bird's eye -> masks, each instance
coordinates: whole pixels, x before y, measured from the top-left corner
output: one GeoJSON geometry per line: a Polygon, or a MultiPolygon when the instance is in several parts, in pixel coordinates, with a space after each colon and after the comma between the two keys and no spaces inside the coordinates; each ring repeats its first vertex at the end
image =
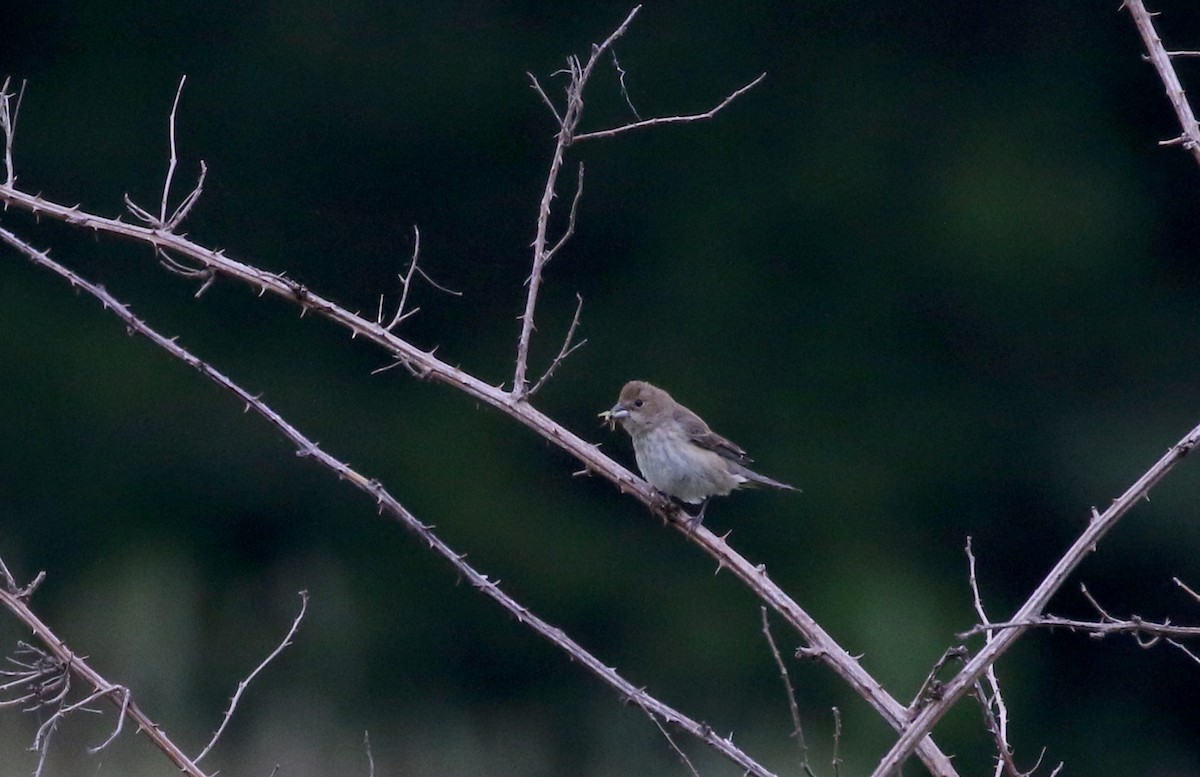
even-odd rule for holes
{"type": "Polygon", "coordinates": [[[644,404],[644,400],[640,399],[636,399],[633,405],[637,408],[641,408],[644,404]]]}

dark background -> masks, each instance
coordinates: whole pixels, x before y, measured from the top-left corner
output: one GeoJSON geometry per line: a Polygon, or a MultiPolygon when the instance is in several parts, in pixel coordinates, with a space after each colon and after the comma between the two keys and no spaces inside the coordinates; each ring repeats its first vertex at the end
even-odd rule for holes
{"type": "MultiPolygon", "coordinates": [[[[644,117],[704,110],[764,70],[768,79],[712,122],[643,132],[570,150],[561,208],[580,160],[588,166],[576,237],[547,271],[532,368],[547,364],[582,293],[584,346],[535,400],[539,408],[632,465],[628,439],[600,428],[595,416],[631,377],[659,383],[803,493],[747,492],[715,504],[707,521],[807,607],[896,697],[907,702],[955,633],[974,623],[963,545],[973,535],[987,608],[997,620],[1011,614],[1085,524],[1199,420],[1200,292],[1197,164],[1183,151],[1156,145],[1179,130],[1129,17],[1113,3],[864,2],[850,3],[652,3],[617,47],[631,98],[644,117]]],[[[132,688],[143,708],[192,753],[206,741],[236,685],[282,637],[306,588],[313,601],[295,644],[254,683],[209,767],[227,775],[367,775],[366,730],[379,775],[688,774],[653,724],[477,593],[355,491],[293,453],[263,421],[9,249],[0,253],[0,554],[23,579],[48,572],[34,607],[103,674],[132,688]]],[[[178,118],[181,194],[204,159],[211,173],[187,234],[365,312],[395,290],[419,224],[424,267],[462,299],[420,288],[404,336],[494,384],[510,379],[538,202],[555,131],[525,72],[562,93],[552,73],[620,23],[626,3],[250,3],[38,2],[0,11],[0,72],[29,81],[15,144],[20,188],[107,215],[119,214],[123,194],[156,211],[167,159],[167,117],[180,75],[189,76],[178,118]]],[[[371,377],[386,355],[313,317],[225,280],[194,301],[195,284],[165,273],[146,249],[7,212],[0,221],[111,291],[390,491],[507,590],[660,698],[713,725],[781,774],[798,772],[784,695],[759,628],[758,604],[741,585],[605,481],[570,477],[576,463],[500,414],[397,370],[371,377]]],[[[1200,774],[1200,667],[1174,649],[1058,632],[1031,634],[998,664],[1020,765],[1067,763],[1065,774],[1200,774]]],[[[1114,613],[1195,622],[1200,611],[1170,580],[1200,585],[1200,476],[1187,460],[1087,560],[1050,609],[1087,617],[1081,581],[1114,613]]],[[[895,735],[824,667],[791,663],[815,766],[830,775],[831,705],[841,708],[843,775],[866,773],[895,735]]],[[[167,775],[173,769],[138,736],[91,757],[114,717],[64,724],[47,775],[167,775]]],[[[965,774],[990,773],[990,747],[977,708],[964,701],[936,731],[965,774]]],[[[0,773],[31,773],[34,716],[0,714],[0,773]]],[[[584,130],[630,119],[610,66],[591,83],[584,130]]],[[[1191,3],[1156,3],[1168,47],[1200,49],[1200,17],[1191,3]]],[[[705,776],[737,770],[678,734],[705,776]]],[[[4,650],[26,634],[7,617],[0,622],[4,650]]],[[[1197,83],[1197,62],[1181,60],[1184,85],[1197,83]]],[[[775,634],[788,654],[798,641],[777,622],[775,634]]]]}

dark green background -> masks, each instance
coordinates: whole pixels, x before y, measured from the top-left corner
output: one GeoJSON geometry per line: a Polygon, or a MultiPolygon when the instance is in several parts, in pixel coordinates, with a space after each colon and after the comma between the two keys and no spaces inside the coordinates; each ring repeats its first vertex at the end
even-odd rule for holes
{"type": "MultiPolygon", "coordinates": [[[[702,110],[764,70],[768,79],[711,123],[649,131],[571,149],[564,197],[580,160],[588,165],[577,235],[546,273],[533,368],[549,362],[581,292],[586,344],[536,399],[539,408],[632,465],[629,442],[594,419],[630,377],[658,382],[755,455],[764,472],[803,487],[803,493],[747,492],[714,505],[707,523],[774,576],[900,699],[909,700],[942,650],[973,622],[963,545],[973,535],[989,613],[1002,619],[1017,607],[1087,521],[1200,420],[1195,378],[1200,361],[1199,168],[1185,152],[1156,145],[1179,130],[1128,16],[1111,3],[863,2],[849,3],[652,3],[617,47],[632,100],[644,116],[702,110]]],[[[369,731],[378,775],[687,775],[654,725],[474,591],[354,490],[294,454],[262,420],[10,250],[0,252],[0,553],[22,578],[48,572],[34,606],[100,672],[131,687],[147,712],[193,753],[206,741],[236,684],[281,638],[306,588],[313,602],[295,645],[252,686],[209,768],[227,775],[367,775],[363,731],[369,731]]],[[[561,92],[551,73],[613,29],[631,6],[607,3],[39,2],[0,11],[0,72],[29,79],[16,144],[20,187],[115,216],[125,192],[146,207],[156,205],[167,160],[166,119],[180,74],[188,74],[178,125],[181,192],[205,159],[210,177],[187,234],[365,312],[393,293],[419,224],[424,267],[462,299],[420,288],[405,336],[494,384],[510,379],[536,211],[555,128],[524,73],[561,92]]],[[[371,377],[386,356],[320,320],[225,280],[194,301],[196,285],[163,272],[145,248],[82,235],[10,211],[0,221],[132,304],[138,313],[255,392],[328,449],[374,478],[515,596],[659,697],[725,732],[781,774],[798,772],[784,696],[759,628],[758,603],[735,580],[603,480],[571,478],[576,463],[500,414],[397,370],[371,377]]],[[[1066,774],[1194,775],[1200,768],[1200,667],[1166,645],[1142,652],[1130,639],[1034,633],[999,663],[1020,764],[1067,762],[1066,774]]],[[[1200,608],[1173,587],[1172,575],[1200,587],[1200,476],[1187,460],[1089,558],[1050,609],[1086,617],[1080,581],[1115,613],[1197,622],[1200,608]]],[[[791,664],[818,772],[830,775],[831,705],[843,710],[843,775],[866,773],[894,739],[891,732],[823,666],[791,664]]],[[[139,737],[92,757],[112,718],[65,723],[48,775],[168,775],[173,769],[139,737]]],[[[991,773],[978,709],[964,702],[936,731],[965,774],[991,773]]],[[[33,716],[0,715],[0,772],[30,773],[33,716]]],[[[628,121],[613,69],[602,67],[590,89],[585,130],[628,121]]],[[[1156,3],[1167,44],[1200,49],[1200,18],[1191,3],[1156,3]]],[[[705,776],[737,771],[677,734],[705,776]]],[[[4,647],[25,634],[10,618],[1,620],[4,647]]],[[[1185,85],[1198,83],[1197,62],[1179,62],[1185,85]]],[[[798,640],[776,623],[786,653],[798,640]]]]}

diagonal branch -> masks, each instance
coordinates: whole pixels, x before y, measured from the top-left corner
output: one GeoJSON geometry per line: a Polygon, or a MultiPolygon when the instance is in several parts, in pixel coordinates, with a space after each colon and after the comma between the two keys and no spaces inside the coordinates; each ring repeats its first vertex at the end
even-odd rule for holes
{"type": "MultiPolygon", "coordinates": [[[[1122,7],[1130,12],[1148,55],[1163,84],[1181,127],[1181,135],[1162,144],[1181,144],[1200,164],[1200,127],[1171,62],[1171,56],[1166,50],[1154,27],[1152,15],[1141,0],[1124,0],[1122,7]]],[[[1181,55],[1189,55],[1193,52],[1177,52],[1181,55]]]]}
{"type": "Polygon", "coordinates": [[[581,295],[577,294],[577,306],[561,347],[558,353],[545,372],[528,391],[527,396],[532,396],[547,382],[559,365],[573,352],[586,344],[587,340],[582,340],[576,343],[572,343],[576,331],[580,321],[583,299],[581,295]]]}
{"type": "MultiPolygon", "coordinates": [[[[587,441],[532,406],[421,349],[372,322],[362,318],[281,274],[271,273],[231,258],[222,251],[206,248],[177,235],[87,213],[76,207],[66,207],[8,187],[0,187],[0,201],[80,228],[128,238],[152,247],[166,248],[206,266],[215,273],[241,281],[258,290],[260,295],[270,293],[348,329],[352,336],[374,342],[420,377],[453,386],[467,395],[506,414],[582,462],[585,470],[603,476],[624,493],[631,495],[717,561],[720,568],[727,568],[804,637],[811,655],[821,660],[838,674],[896,730],[904,729],[910,714],[817,621],[771,579],[763,566],[752,563],[702,525],[693,531],[685,519],[647,483],[587,441]]],[[[917,751],[935,776],[957,774],[949,759],[927,738],[917,751]]]]}
{"type": "Polygon", "coordinates": [[[244,692],[255,677],[285,649],[292,644],[293,639],[306,613],[309,599],[308,592],[303,590],[299,592],[301,599],[300,609],[291,626],[281,642],[247,677],[240,681],[218,728],[204,749],[193,760],[198,763],[208,754],[217,743],[225,730],[244,692]]]}
{"type": "Polygon", "coordinates": [[[928,705],[917,714],[872,773],[872,777],[890,777],[912,753],[919,742],[930,733],[941,718],[974,684],[985,671],[1008,650],[1019,637],[1034,624],[1051,598],[1085,557],[1095,550],[1100,540],[1185,456],[1200,442],[1200,425],[1178,441],[1101,515],[1095,512],[1089,525],[1068,549],[1011,619],[1013,627],[1002,631],[968,662],[960,672],[945,685],[942,698],[928,705]]]}
{"type": "Polygon", "coordinates": [[[20,251],[36,264],[51,270],[97,299],[124,322],[130,332],[142,335],[174,357],[194,368],[207,378],[233,394],[270,423],[297,447],[297,455],[312,459],[373,498],[381,513],[385,512],[450,564],[461,577],[505,609],[516,619],[558,647],[619,693],[621,698],[635,704],[654,720],[667,722],[689,733],[724,755],[744,770],[760,777],[773,777],[772,773],[733,744],[732,737],[721,737],[707,724],[688,717],[629,682],[557,627],[540,618],[501,589],[497,583],[467,563],[464,555],[456,552],[396,500],[379,481],[364,476],[336,457],[326,452],[262,401],[210,365],[134,316],[130,309],[102,288],[88,281],[0,227],[0,239],[20,251]]]}
{"type": "Polygon", "coordinates": [[[764,606],[760,608],[762,631],[780,675],[785,692],[793,725],[793,736],[797,739],[797,743],[800,750],[800,763],[803,773],[808,777],[816,777],[809,762],[807,745],[803,731],[800,714],[793,686],[788,672],[779,650],[771,633],[767,610],[764,606]]]}
{"type": "MultiPolygon", "coordinates": [[[[146,715],[130,697],[128,692],[117,694],[113,691],[121,687],[108,682],[79,656],[69,649],[63,641],[32,611],[19,591],[13,591],[7,586],[0,586],[0,604],[11,612],[32,631],[60,663],[95,690],[95,696],[105,695],[117,704],[122,714],[137,724],[139,732],[144,732],[179,770],[190,777],[207,777],[203,771],[146,715]]],[[[43,732],[39,731],[43,745],[53,729],[43,732]]]]}
{"type": "MultiPolygon", "coordinates": [[[[454,366],[386,331],[382,326],[362,318],[291,279],[230,258],[223,251],[206,248],[177,235],[84,212],[79,208],[60,205],[9,187],[0,187],[0,202],[77,227],[123,237],[157,248],[166,248],[206,266],[215,273],[245,282],[262,295],[270,293],[348,329],[352,336],[376,343],[419,377],[444,383],[502,412],[578,459],[587,471],[602,475],[624,493],[631,495],[717,561],[720,568],[727,568],[804,637],[811,655],[821,660],[838,674],[896,730],[904,729],[910,714],[812,617],[771,579],[762,565],[755,565],[702,525],[694,531],[673,505],[665,501],[649,484],[600,451],[599,447],[587,441],[532,406],[454,366]]],[[[927,738],[917,751],[935,776],[957,774],[949,759],[927,738]]]]}

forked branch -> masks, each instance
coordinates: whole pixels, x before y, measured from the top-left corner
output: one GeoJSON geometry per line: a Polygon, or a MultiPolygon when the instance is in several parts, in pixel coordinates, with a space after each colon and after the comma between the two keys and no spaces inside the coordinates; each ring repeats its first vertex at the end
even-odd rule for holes
{"type": "MultiPolygon", "coordinates": [[[[27,599],[28,588],[18,588],[6,572],[6,579],[0,587],[0,603],[30,629],[47,650],[49,655],[31,647],[24,654],[35,658],[27,668],[50,681],[56,672],[73,674],[94,691],[81,702],[57,709],[38,730],[35,747],[39,752],[39,772],[44,764],[50,738],[62,717],[104,696],[117,705],[119,712],[118,721],[112,735],[95,750],[107,746],[121,732],[121,722],[127,717],[136,724],[138,732],[145,733],[179,770],[190,777],[209,777],[136,705],[127,689],[107,681],[87,663],[86,659],[76,654],[30,609],[27,599]]],[[[41,691],[50,695],[41,698],[60,705],[69,691],[69,680],[64,676],[56,687],[52,682],[41,691]]]]}
{"type": "MultiPolygon", "coordinates": [[[[653,126],[709,120],[736,99],[762,81],[765,73],[727,96],[721,103],[702,113],[645,119],[609,129],[583,133],[577,132],[583,113],[585,88],[596,66],[626,32],[642,6],[638,5],[602,43],[593,45],[586,63],[575,56],[568,57],[566,68],[554,74],[567,77],[564,103],[561,108],[551,99],[536,77],[529,73],[531,85],[550,110],[558,127],[552,159],[540,202],[533,244],[532,269],[526,281],[527,292],[518,340],[513,379],[512,396],[519,401],[526,399],[542,386],[564,355],[574,349],[562,350],[546,373],[530,389],[528,374],[529,349],[535,326],[535,310],[545,267],[574,233],[577,207],[582,192],[583,168],[580,164],[578,182],[566,228],[560,238],[550,246],[549,235],[552,204],[557,194],[558,180],[568,147],[579,141],[612,137],[633,130],[653,126]]],[[[625,73],[613,54],[613,63],[619,74],[622,92],[633,111],[625,85],[625,73]]]]}
{"type": "MultiPolygon", "coordinates": [[[[560,629],[540,618],[501,589],[498,584],[466,562],[464,555],[456,552],[396,500],[379,481],[366,477],[324,450],[265,403],[206,362],[148,325],[108,292],[53,260],[45,251],[39,251],[0,227],[0,239],[17,249],[34,263],[52,271],[69,282],[73,287],[87,292],[123,321],[130,333],[142,335],[167,353],[194,368],[211,381],[235,396],[269,422],[297,447],[297,455],[310,458],[373,498],[380,510],[402,525],[451,565],[461,578],[499,604],[515,618],[564,651],[573,659],[618,692],[621,698],[635,704],[656,722],[667,722],[687,732],[724,755],[744,770],[759,777],[773,777],[772,773],[736,746],[731,737],[721,737],[707,724],[690,718],[631,683],[584,648],[560,629]]],[[[236,703],[236,696],[226,720],[236,703]]]]}
{"type": "Polygon", "coordinates": [[[1053,595],[1058,591],[1085,557],[1094,551],[1102,538],[1185,456],[1200,442],[1200,426],[1196,426],[1172,447],[1101,514],[1093,510],[1092,521],[1063,555],[1011,619],[1012,628],[1003,629],[975,655],[959,673],[945,685],[941,698],[925,706],[914,718],[872,773],[872,777],[891,777],[941,718],[1012,645],[1026,630],[1032,627],[1053,595]]]}

